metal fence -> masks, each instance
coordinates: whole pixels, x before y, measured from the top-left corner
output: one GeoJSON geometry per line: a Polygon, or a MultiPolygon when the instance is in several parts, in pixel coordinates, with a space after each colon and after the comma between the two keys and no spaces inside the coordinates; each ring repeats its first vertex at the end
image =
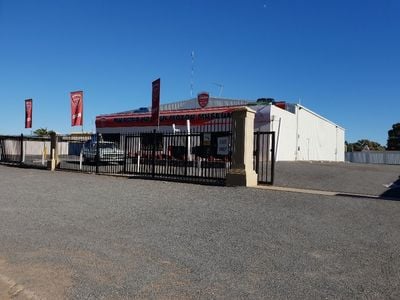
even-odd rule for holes
{"type": "MultiPolygon", "coordinates": [[[[231,128],[231,122],[202,128],[197,128],[197,132],[163,132],[153,131],[124,134],[63,135],[57,136],[55,153],[58,169],[100,174],[118,174],[127,176],[218,185],[225,185],[227,173],[231,167],[231,157],[234,143],[231,128]]],[[[51,137],[22,136],[0,136],[0,162],[42,168],[46,168],[51,157],[51,137]]],[[[254,168],[258,175],[258,183],[273,184],[275,167],[275,132],[255,132],[254,137],[254,168]]]]}
{"type": "Polygon", "coordinates": [[[253,158],[254,165],[254,169],[258,175],[258,183],[267,184],[274,184],[275,166],[275,132],[254,132],[254,160],[253,158]]]}
{"type": "Polygon", "coordinates": [[[359,152],[345,152],[345,158],[347,162],[357,163],[376,164],[383,164],[400,165],[400,151],[363,151],[359,152]]]}
{"type": "Polygon", "coordinates": [[[22,161],[22,152],[23,154],[22,145],[23,147],[22,140],[22,136],[0,136],[0,160],[1,162],[12,163],[21,163],[22,161]]]}
{"type": "Polygon", "coordinates": [[[189,133],[185,132],[159,132],[153,131],[130,134],[100,134],[79,137],[63,136],[58,136],[58,168],[62,169],[103,174],[119,174],[156,179],[186,181],[190,182],[221,185],[225,184],[226,174],[231,164],[231,154],[232,136],[230,131],[198,132],[189,133]]]}
{"type": "Polygon", "coordinates": [[[46,137],[28,136],[21,135],[19,136],[0,136],[0,162],[32,167],[43,168],[47,168],[47,162],[50,157],[50,137],[46,137]]]}

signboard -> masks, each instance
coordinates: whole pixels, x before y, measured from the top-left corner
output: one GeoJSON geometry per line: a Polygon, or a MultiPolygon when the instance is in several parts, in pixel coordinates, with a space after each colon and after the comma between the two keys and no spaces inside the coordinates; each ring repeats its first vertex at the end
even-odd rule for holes
{"type": "Polygon", "coordinates": [[[205,92],[201,92],[203,93],[198,94],[198,103],[201,108],[203,108],[207,106],[209,101],[209,93],[205,92]]]}
{"type": "Polygon", "coordinates": [[[217,155],[228,155],[229,153],[229,137],[227,136],[223,137],[218,137],[217,140],[217,155]]]}
{"type": "Polygon", "coordinates": [[[70,92],[71,104],[71,126],[82,126],[83,124],[83,92],[81,91],[70,92]]]}
{"type": "Polygon", "coordinates": [[[25,128],[32,128],[32,99],[28,99],[26,100],[25,101],[25,128]]]}
{"type": "Polygon", "coordinates": [[[203,138],[203,145],[206,146],[210,146],[211,144],[211,133],[204,133],[203,138]]]}
{"type": "MultiPolygon", "coordinates": [[[[222,126],[231,124],[232,111],[236,108],[232,107],[216,107],[214,108],[209,108],[189,110],[160,111],[159,122],[159,126],[172,126],[173,124],[181,126],[187,125],[187,120],[190,120],[190,126],[200,126],[208,124],[214,120],[218,120],[218,124],[222,126]]],[[[154,123],[152,121],[152,116],[150,112],[148,113],[134,113],[123,115],[104,115],[96,117],[96,127],[100,128],[117,127],[133,127],[137,128],[142,127],[154,127],[154,123]]]]}
{"type": "Polygon", "coordinates": [[[159,120],[160,108],[159,110],[160,102],[160,78],[152,82],[152,102],[151,119],[153,124],[158,125],[159,125],[159,120]]]}

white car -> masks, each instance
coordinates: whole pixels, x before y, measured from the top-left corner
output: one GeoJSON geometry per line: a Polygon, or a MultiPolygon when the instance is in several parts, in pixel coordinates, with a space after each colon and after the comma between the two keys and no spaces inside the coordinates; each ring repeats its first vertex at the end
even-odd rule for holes
{"type": "Polygon", "coordinates": [[[118,148],[118,146],[114,142],[102,141],[98,142],[87,141],[82,148],[82,152],[83,158],[85,162],[95,162],[96,160],[97,147],[99,147],[99,161],[107,163],[108,162],[114,162],[123,163],[124,159],[124,151],[118,148]]]}

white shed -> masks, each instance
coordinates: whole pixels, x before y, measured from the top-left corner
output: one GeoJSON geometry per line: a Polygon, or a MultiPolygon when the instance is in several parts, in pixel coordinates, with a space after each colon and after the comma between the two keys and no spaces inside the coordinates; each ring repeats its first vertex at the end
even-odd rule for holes
{"type": "Polygon", "coordinates": [[[256,111],[255,124],[254,123],[255,131],[276,131],[276,160],[281,161],[293,161],[297,160],[314,161],[333,161],[340,162],[344,161],[345,145],[345,131],[343,128],[299,104],[287,104],[286,110],[274,105],[258,105],[250,107],[256,111]]]}

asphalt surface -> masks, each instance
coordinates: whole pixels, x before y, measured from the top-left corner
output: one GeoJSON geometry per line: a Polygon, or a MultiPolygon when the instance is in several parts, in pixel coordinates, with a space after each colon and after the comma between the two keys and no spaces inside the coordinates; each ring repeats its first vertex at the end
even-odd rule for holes
{"type": "MultiPolygon", "coordinates": [[[[398,185],[400,177],[400,165],[394,165],[365,164],[343,163],[314,162],[276,162],[275,183],[276,186],[329,191],[379,196],[382,195],[400,197],[400,193],[389,193],[389,187],[391,184],[398,185]]],[[[396,189],[392,187],[393,192],[396,189]]]]}
{"type": "MultiPolygon", "coordinates": [[[[0,297],[14,299],[287,299],[355,299],[400,299],[400,202],[376,199],[299,194],[250,188],[215,187],[145,180],[118,178],[67,172],[53,172],[0,166],[0,297]]],[[[362,181],[359,176],[350,176],[357,184],[362,181]]],[[[320,183],[319,187],[336,187],[320,183]]]]}

